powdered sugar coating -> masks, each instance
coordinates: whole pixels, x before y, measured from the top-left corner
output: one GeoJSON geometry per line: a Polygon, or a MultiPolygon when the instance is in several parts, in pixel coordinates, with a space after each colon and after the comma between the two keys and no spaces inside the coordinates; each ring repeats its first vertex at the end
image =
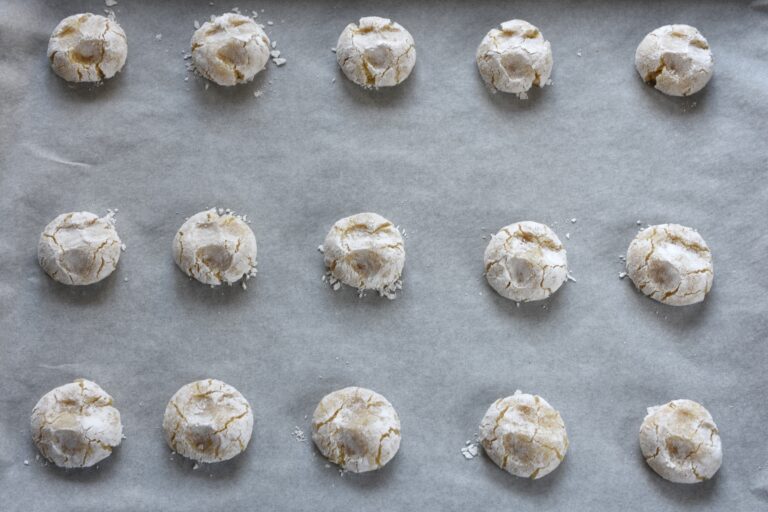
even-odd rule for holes
{"type": "Polygon", "coordinates": [[[312,437],[320,452],[332,462],[347,470],[358,473],[376,470],[388,463],[396,454],[400,445],[400,420],[391,403],[381,395],[368,389],[357,387],[348,387],[328,394],[319,403],[312,417],[312,437]]]}
{"type": "Polygon", "coordinates": [[[112,213],[102,217],[89,212],[70,212],[58,216],[46,226],[40,237],[38,245],[38,261],[45,272],[56,281],[69,285],[89,285],[105,279],[116,269],[121,253],[122,243],[116,231],[112,213]]]}
{"type": "Polygon", "coordinates": [[[113,405],[113,398],[95,383],[82,378],[70,383],[56,388],[42,396],[33,409],[30,424],[34,443],[45,458],[60,467],[71,468],[90,467],[111,455],[113,449],[122,443],[122,425],[119,411],[113,405]]]}
{"type": "Polygon", "coordinates": [[[646,35],[637,48],[635,56],[635,66],[642,79],[663,93],[674,96],[686,96],[694,94],[704,88],[713,75],[714,61],[708,42],[697,29],[688,25],[677,24],[659,27],[646,35]]]}
{"type": "Polygon", "coordinates": [[[648,464],[657,474],[670,481],[678,483],[697,483],[712,478],[719,469],[722,462],[722,448],[719,432],[710,413],[701,405],[693,401],[684,399],[672,401],[664,405],[648,408],[648,414],[640,427],[639,440],[642,454],[648,464]]]}
{"type": "Polygon", "coordinates": [[[630,244],[627,251],[626,264],[629,277],[641,292],[653,299],[668,305],[680,306],[693,304],[703,301],[712,286],[714,272],[711,252],[701,235],[691,228],[675,224],[662,224],[649,227],[641,231],[630,244]]]}
{"type": "Polygon", "coordinates": [[[374,290],[392,299],[395,293],[401,286],[401,277],[405,262],[404,240],[400,232],[390,221],[375,213],[361,213],[338,220],[326,236],[323,247],[325,265],[329,268],[332,278],[360,290],[374,290]]]}
{"type": "Polygon", "coordinates": [[[197,71],[206,78],[222,86],[230,86],[250,82],[267,64],[270,54],[270,41],[261,26],[249,17],[234,13],[226,13],[203,24],[193,35],[191,42],[192,61],[197,71]]]}
{"type": "Polygon", "coordinates": [[[479,72],[484,81],[495,90],[508,93],[521,94],[527,92],[533,85],[543,88],[549,81],[553,64],[551,45],[543,36],[538,28],[524,20],[513,19],[502,23],[499,28],[491,29],[482,40],[476,52],[476,59],[479,72]]]}
{"type": "Polygon", "coordinates": [[[127,57],[127,39],[123,30],[117,22],[106,17],[89,13],[83,13],[66,17],[55,28],[49,40],[47,53],[52,68],[57,75],[70,82],[97,82],[112,77],[123,68],[127,57]]]}
{"type": "Polygon", "coordinates": [[[342,32],[336,45],[336,54],[338,63],[347,78],[353,82],[364,87],[373,88],[395,86],[408,78],[416,62],[415,44],[412,36],[402,25],[385,18],[373,16],[361,18],[358,23],[350,23],[342,32]]]}
{"type": "Polygon", "coordinates": [[[231,284],[252,277],[256,271],[257,244],[254,233],[242,218],[230,212],[220,211],[213,208],[198,213],[188,219],[180,228],[173,240],[173,256],[176,263],[183,272],[203,283],[211,285],[231,284]]]}
{"type": "Polygon", "coordinates": [[[518,390],[512,395],[494,402],[487,411],[480,425],[480,441],[486,453],[499,467],[516,476],[535,479],[541,478],[556,469],[565,457],[569,443],[564,423],[558,411],[542,398],[536,395],[525,394],[518,390]]]}
{"type": "Polygon", "coordinates": [[[501,296],[519,302],[533,301],[545,299],[560,288],[567,278],[567,260],[565,248],[555,233],[546,225],[530,221],[524,221],[508,225],[492,236],[484,255],[485,268],[487,281],[501,296]]]}
{"type": "Polygon", "coordinates": [[[233,387],[221,381],[213,379],[206,379],[193,382],[182,387],[173,395],[166,408],[163,420],[163,428],[167,443],[173,451],[193,460],[207,463],[224,461],[232,458],[245,450],[251,438],[254,420],[251,406],[241,393],[233,387]]]}

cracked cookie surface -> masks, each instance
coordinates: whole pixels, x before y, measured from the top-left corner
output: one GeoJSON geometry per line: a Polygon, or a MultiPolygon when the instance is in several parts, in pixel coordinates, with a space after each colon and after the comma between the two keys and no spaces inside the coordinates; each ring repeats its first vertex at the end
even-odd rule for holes
{"type": "Polygon", "coordinates": [[[242,394],[233,387],[221,381],[213,379],[204,379],[185,385],[176,392],[167,405],[163,420],[163,429],[167,443],[173,451],[186,457],[203,463],[221,462],[232,458],[245,450],[251,438],[254,420],[251,407],[242,394]]]}
{"type": "Polygon", "coordinates": [[[215,286],[223,284],[232,284],[242,280],[248,280],[256,274],[257,245],[254,233],[242,218],[230,212],[213,208],[193,215],[184,223],[174,237],[172,249],[174,260],[180,269],[186,274],[205,284],[215,286]]]}
{"type": "Polygon", "coordinates": [[[713,74],[714,62],[708,42],[696,28],[686,25],[667,25],[656,29],[645,36],[637,48],[635,56],[635,67],[643,80],[665,94],[675,96],[686,96],[696,93],[706,86],[713,74]]]}
{"type": "Polygon", "coordinates": [[[194,32],[191,42],[191,50],[192,60],[196,70],[204,77],[222,86],[230,86],[250,82],[267,64],[270,54],[270,40],[260,25],[249,17],[234,13],[227,13],[206,22],[194,32]]]}
{"type": "Polygon", "coordinates": [[[119,411],[113,405],[113,398],[95,383],[84,379],[78,379],[73,382],[56,388],[45,394],[34,407],[30,422],[33,441],[43,457],[60,467],[71,468],[89,467],[108,457],[114,448],[121,444],[122,436],[122,425],[119,411]]]}
{"type": "Polygon", "coordinates": [[[122,243],[115,229],[114,218],[111,213],[103,217],[89,212],[70,212],[58,216],[46,226],[40,237],[38,245],[38,261],[45,272],[56,281],[69,285],[89,285],[102,280],[114,272],[120,258],[122,243]]]}
{"type": "Polygon", "coordinates": [[[416,62],[416,52],[414,40],[409,32],[399,24],[388,19],[374,16],[361,18],[358,23],[350,23],[342,32],[337,42],[336,53],[338,63],[346,77],[353,82],[365,88],[374,88],[394,86],[404,81],[410,74],[416,62]]]}
{"type": "Polygon", "coordinates": [[[349,387],[329,393],[321,400],[313,414],[312,423],[312,439],[322,454],[329,460],[342,468],[356,473],[365,472],[378,469],[388,463],[396,454],[400,446],[401,434],[400,420],[396,411],[388,400],[376,392],[361,387],[349,387]]]}
{"type": "Polygon", "coordinates": [[[327,235],[323,245],[324,261],[330,272],[332,279],[361,290],[374,290],[389,298],[394,298],[396,291],[402,287],[401,277],[405,262],[404,240],[399,230],[390,221],[375,213],[361,213],[341,219],[335,223],[327,235]]]}
{"type": "Polygon", "coordinates": [[[492,236],[484,255],[486,279],[493,289],[502,296],[517,302],[544,300],[560,288],[567,278],[567,265],[566,250],[555,233],[546,225],[530,221],[524,221],[508,225],[492,236]]]}
{"type": "Polygon", "coordinates": [[[722,448],[719,432],[709,412],[701,405],[691,400],[679,399],[660,406],[650,407],[640,429],[639,437],[640,447],[644,458],[650,467],[664,479],[677,483],[696,483],[712,478],[721,466],[722,460],[722,448]]]}
{"type": "Polygon", "coordinates": [[[480,441],[486,453],[499,467],[516,476],[534,479],[541,478],[556,469],[565,457],[569,443],[564,423],[558,411],[539,396],[521,393],[518,389],[512,396],[496,400],[488,409],[480,425],[480,441]]]}
{"type": "Polygon", "coordinates": [[[112,77],[123,68],[127,57],[127,40],[124,31],[115,21],[105,17],[89,13],[71,15],[64,19],[57,25],[49,39],[47,54],[52,68],[57,75],[70,82],[98,82],[112,77]]]}
{"type": "Polygon", "coordinates": [[[662,224],[648,227],[640,232],[630,244],[626,258],[627,273],[638,289],[648,297],[668,305],[681,306],[702,302],[712,286],[714,273],[711,252],[701,235],[691,228],[675,224],[662,224]]]}
{"type": "Polygon", "coordinates": [[[534,85],[543,88],[549,81],[553,64],[551,45],[542,35],[539,29],[526,21],[514,19],[503,23],[499,27],[490,30],[482,40],[476,52],[476,60],[479,72],[485,83],[495,90],[519,95],[526,92],[534,85]]]}

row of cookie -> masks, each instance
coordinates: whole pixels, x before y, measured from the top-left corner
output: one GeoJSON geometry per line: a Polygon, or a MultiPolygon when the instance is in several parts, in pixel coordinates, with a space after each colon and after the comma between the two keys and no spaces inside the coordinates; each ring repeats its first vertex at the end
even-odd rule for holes
{"type": "MultiPolygon", "coordinates": [[[[665,304],[688,305],[703,301],[713,282],[713,266],[711,253],[704,239],[693,229],[675,224],[663,224],[648,227],[639,232],[628,248],[626,262],[629,277],[644,294],[665,304]]],[[[336,290],[343,284],[359,289],[360,294],[370,289],[392,299],[402,286],[401,278],[405,263],[404,238],[396,225],[376,213],[361,213],[340,219],[334,224],[320,247],[328,270],[328,281],[336,290]]],[[[488,283],[503,297],[518,302],[543,300],[559,289],[568,277],[566,250],[557,235],[546,225],[529,220],[508,225],[492,236],[484,255],[485,273],[488,283]]],[[[200,282],[213,286],[239,282],[243,285],[256,274],[257,243],[247,219],[229,210],[212,208],[198,213],[186,220],[174,237],[172,246],[174,259],[180,269],[200,282]]],[[[51,278],[68,285],[86,285],[95,283],[109,276],[116,268],[123,245],[116,231],[113,211],[102,217],[88,212],[74,212],[59,215],[47,225],[40,237],[38,251],[39,264],[51,278]]]]}
{"type": "MultiPolygon", "coordinates": [[[[79,379],[46,393],[33,408],[31,423],[33,441],[43,456],[57,466],[69,468],[89,467],[108,457],[123,439],[121,416],[110,395],[94,382],[79,379]]],[[[201,463],[214,463],[229,460],[245,450],[251,438],[254,420],[251,405],[237,389],[219,380],[205,379],[186,384],[174,394],[166,406],[162,425],[166,441],[173,452],[201,463]]],[[[348,387],[328,394],[319,402],[312,416],[312,438],[320,452],[343,470],[357,473],[376,470],[387,464],[399,451],[401,436],[400,418],[392,405],[384,396],[365,388],[348,387]]],[[[555,470],[564,458],[569,446],[565,425],[558,411],[540,396],[518,392],[492,403],[479,425],[479,441],[488,457],[501,468],[516,476],[537,479],[555,470]]],[[[709,412],[701,405],[690,400],[675,400],[661,406],[650,407],[640,429],[640,448],[647,463],[663,478],[677,483],[695,483],[712,478],[722,463],[722,448],[718,430],[709,412]]]]}
{"type": "MultiPolygon", "coordinates": [[[[279,65],[283,63],[260,24],[251,18],[237,13],[225,13],[206,22],[195,31],[191,40],[191,58],[196,71],[209,80],[223,86],[231,86],[249,82],[267,65],[271,54],[279,65]]],[[[342,31],[335,49],[338,63],[346,77],[358,85],[368,88],[395,86],[407,79],[416,63],[416,51],[413,37],[403,26],[388,19],[374,16],[361,18],[358,23],[351,23],[342,31]]],[[[127,57],[127,38],[122,28],[113,20],[89,13],[68,16],[58,24],[50,37],[48,55],[55,73],[70,82],[95,82],[110,78],[122,69],[127,57]]],[[[525,21],[514,19],[503,23],[486,34],[476,52],[476,61],[482,79],[494,90],[523,96],[533,86],[543,87],[548,84],[553,64],[551,46],[537,27],[525,21]]],[[[714,62],[708,43],[696,28],[686,25],[665,25],[649,33],[636,48],[635,66],[642,79],[664,93],[675,96],[691,95],[702,89],[712,77],[714,62]]]]}

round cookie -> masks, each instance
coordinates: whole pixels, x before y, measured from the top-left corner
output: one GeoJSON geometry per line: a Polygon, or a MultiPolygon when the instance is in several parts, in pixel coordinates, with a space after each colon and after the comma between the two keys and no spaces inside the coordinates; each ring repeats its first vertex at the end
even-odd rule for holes
{"type": "Polygon", "coordinates": [[[713,269],[712,256],[706,243],[698,233],[690,228],[675,224],[663,224],[649,227],[639,232],[628,248],[626,259],[626,266],[629,277],[640,291],[651,298],[668,305],[680,306],[693,304],[703,301],[713,284],[713,269]]]}
{"type": "Polygon", "coordinates": [[[635,55],[635,67],[643,80],[665,94],[673,96],[686,96],[694,94],[706,86],[713,74],[714,60],[707,41],[696,28],[686,25],[667,25],[656,29],[645,36],[637,48],[635,55]]]}
{"type": "Polygon", "coordinates": [[[484,260],[487,281],[501,296],[517,302],[535,301],[545,299],[560,288],[567,278],[567,264],[566,251],[556,234],[546,225],[530,221],[524,221],[508,225],[492,236],[485,251],[484,260]]]}
{"type": "Polygon", "coordinates": [[[480,425],[480,441],[486,453],[499,467],[516,476],[537,479],[547,475],[558,467],[566,454],[569,444],[564,423],[559,413],[541,397],[522,393],[518,390],[513,395],[498,400],[492,404],[486,413],[480,425]]]}
{"type": "Polygon", "coordinates": [[[548,84],[553,64],[550,42],[545,40],[538,28],[525,21],[515,19],[502,23],[500,27],[490,30],[483,39],[476,52],[477,65],[481,76],[486,83],[495,90],[519,95],[522,99],[526,91],[535,85],[541,88],[548,84]]]}
{"type": "Polygon", "coordinates": [[[232,284],[241,280],[247,280],[256,275],[256,267],[257,245],[254,233],[242,218],[231,212],[213,208],[198,213],[189,218],[178,231],[173,240],[173,256],[176,263],[183,272],[201,282],[213,286],[224,284],[232,284]]]}
{"type": "Polygon", "coordinates": [[[46,226],[40,237],[38,245],[38,261],[45,272],[56,281],[69,285],[89,285],[102,280],[114,272],[120,258],[122,243],[116,231],[113,213],[101,217],[89,212],[70,212],[58,216],[46,226]]]}
{"type": "Polygon", "coordinates": [[[336,50],[337,61],[346,77],[353,82],[363,87],[374,88],[396,86],[408,78],[416,62],[416,53],[414,40],[409,32],[399,24],[388,19],[373,16],[361,18],[358,24],[350,23],[342,32],[337,43],[336,50]]]}
{"type": "Polygon", "coordinates": [[[233,387],[221,381],[213,379],[206,379],[193,382],[182,387],[173,395],[166,408],[163,420],[163,429],[167,443],[173,451],[193,460],[206,463],[219,462],[231,459],[245,450],[251,438],[254,420],[250,405],[240,392],[233,387]]]}
{"type": "Polygon", "coordinates": [[[69,82],[97,82],[112,77],[123,68],[127,57],[127,40],[124,31],[115,21],[100,15],[84,13],[66,17],[57,25],[49,39],[47,54],[52,68],[57,75],[69,82]]]}
{"type": "Polygon", "coordinates": [[[192,61],[196,70],[204,77],[222,86],[230,86],[250,82],[267,64],[270,54],[270,41],[261,26],[249,17],[234,13],[227,13],[206,22],[194,32],[191,42],[192,61]]]}
{"type": "Polygon", "coordinates": [[[329,460],[346,470],[358,473],[379,469],[389,462],[396,454],[399,448],[401,439],[400,421],[397,413],[390,402],[383,396],[371,390],[359,387],[349,387],[329,393],[321,400],[313,414],[312,423],[312,438],[321,453],[329,460]]]}
{"type": "Polygon", "coordinates": [[[337,281],[360,290],[374,290],[391,299],[395,297],[395,292],[402,287],[401,276],[405,262],[405,253],[403,237],[399,231],[390,221],[375,213],[361,213],[337,220],[326,237],[323,245],[324,261],[331,274],[331,285],[337,281]]]}
{"type": "Polygon", "coordinates": [[[709,412],[702,405],[690,400],[682,399],[672,401],[664,405],[647,408],[648,413],[640,427],[639,440],[642,453],[649,466],[664,479],[677,483],[697,483],[712,478],[721,466],[722,460],[722,448],[719,432],[709,412]]]}
{"type": "Polygon", "coordinates": [[[122,438],[122,425],[119,411],[113,405],[113,398],[95,383],[84,379],[78,379],[73,382],[56,388],[45,394],[34,407],[30,423],[33,441],[43,456],[57,466],[67,468],[79,468],[90,467],[108,457],[116,446],[120,445],[122,438]]]}

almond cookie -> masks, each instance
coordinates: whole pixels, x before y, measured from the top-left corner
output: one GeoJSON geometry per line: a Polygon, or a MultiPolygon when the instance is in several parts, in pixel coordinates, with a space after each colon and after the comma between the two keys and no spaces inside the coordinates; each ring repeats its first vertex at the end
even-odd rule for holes
{"type": "Polygon", "coordinates": [[[390,221],[375,213],[361,213],[338,220],[328,233],[322,246],[325,264],[329,269],[332,284],[338,281],[361,291],[374,290],[391,299],[395,297],[395,292],[402,287],[401,277],[405,261],[404,241],[400,231],[390,221]]]}
{"type": "Polygon", "coordinates": [[[704,88],[713,75],[714,60],[708,42],[696,28],[686,25],[665,25],[651,32],[643,39],[637,48],[635,56],[635,67],[643,80],[665,94],[675,96],[687,96],[695,93],[704,88]]]}
{"type": "Polygon", "coordinates": [[[506,226],[492,237],[485,251],[484,259],[487,282],[502,296],[517,302],[535,301],[545,299],[560,288],[567,278],[568,273],[566,251],[556,234],[546,225],[529,221],[523,221],[506,226]]]}
{"type": "Polygon", "coordinates": [[[358,24],[350,23],[342,32],[337,43],[336,50],[337,61],[346,77],[353,82],[363,87],[374,88],[396,86],[408,78],[416,62],[416,53],[414,40],[409,32],[399,24],[388,19],[373,16],[361,18],[358,24]]]}
{"type": "Polygon", "coordinates": [[[114,216],[110,211],[104,218],[89,212],[72,212],[59,215],[46,226],[40,237],[38,245],[38,260],[41,266],[50,277],[59,282],[68,285],[89,285],[102,280],[114,272],[118,263],[123,245],[116,231],[114,216]]]}
{"type": "Polygon", "coordinates": [[[390,402],[380,394],[364,388],[356,387],[348,387],[326,395],[317,406],[312,419],[312,437],[320,452],[329,460],[344,469],[357,473],[379,469],[389,462],[396,454],[400,445],[400,421],[397,413],[390,402]]]}
{"type": "Polygon", "coordinates": [[[539,29],[526,21],[516,19],[502,23],[499,28],[491,29],[483,39],[476,52],[476,59],[479,72],[484,81],[495,90],[507,93],[518,94],[521,98],[534,85],[542,88],[548,84],[553,64],[550,42],[545,40],[539,29]]]}
{"type": "Polygon", "coordinates": [[[558,411],[542,398],[536,395],[524,394],[518,390],[513,395],[498,400],[492,404],[486,413],[480,425],[480,441],[486,453],[499,467],[516,476],[534,479],[541,478],[556,469],[565,457],[569,443],[564,423],[558,411]]]}
{"type": "Polygon", "coordinates": [[[163,420],[163,428],[167,443],[173,451],[193,460],[206,463],[219,462],[231,459],[245,450],[251,438],[254,420],[250,405],[240,392],[233,387],[221,381],[212,378],[193,382],[182,387],[173,395],[166,408],[163,420]]]}
{"type": "Polygon", "coordinates": [[[90,467],[108,457],[122,441],[122,427],[120,413],[113,405],[113,398],[95,383],[84,379],[78,379],[73,382],[56,388],[44,395],[34,407],[31,418],[31,430],[34,443],[45,458],[61,468],[79,468],[90,467]]]}
{"type": "Polygon", "coordinates": [[[693,229],[675,224],[663,224],[649,227],[639,232],[628,248],[626,259],[626,266],[629,277],[641,292],[655,300],[669,305],[680,306],[693,304],[703,301],[713,284],[713,266],[711,253],[704,239],[693,229]]]}
{"type": "Polygon", "coordinates": [[[250,82],[266,65],[270,56],[270,41],[261,26],[249,17],[234,13],[227,13],[206,22],[194,32],[191,42],[192,61],[197,71],[204,77],[222,86],[230,86],[250,82]]]}
{"type": "Polygon", "coordinates": [[[52,68],[57,75],[70,82],[98,82],[112,77],[123,68],[127,57],[127,39],[123,30],[115,21],[100,15],[85,13],[70,16],[64,19],[57,25],[49,39],[47,54],[52,68]]]}
{"type": "Polygon", "coordinates": [[[257,245],[255,235],[243,218],[228,211],[213,208],[196,214],[188,219],[181,227],[174,238],[172,247],[174,260],[180,269],[186,274],[205,284],[214,286],[248,280],[256,274],[257,245]]]}
{"type": "Polygon", "coordinates": [[[642,453],[649,466],[658,474],[667,480],[677,483],[696,483],[712,478],[721,466],[722,460],[722,448],[719,432],[709,412],[702,405],[690,400],[683,399],[672,401],[664,405],[647,408],[648,414],[640,427],[639,440],[642,453]]]}

